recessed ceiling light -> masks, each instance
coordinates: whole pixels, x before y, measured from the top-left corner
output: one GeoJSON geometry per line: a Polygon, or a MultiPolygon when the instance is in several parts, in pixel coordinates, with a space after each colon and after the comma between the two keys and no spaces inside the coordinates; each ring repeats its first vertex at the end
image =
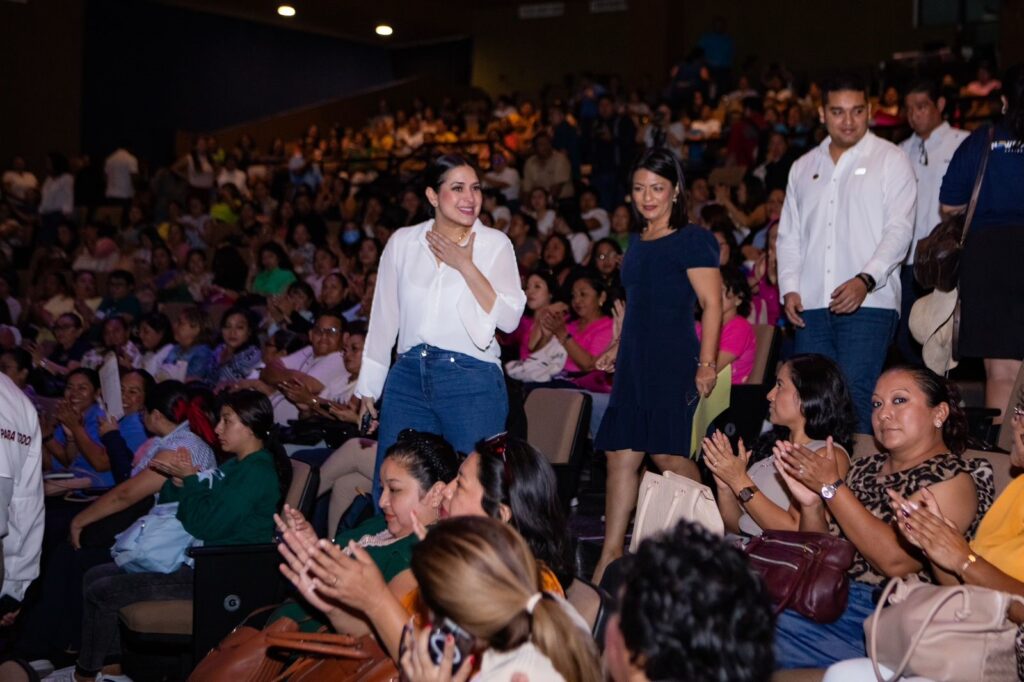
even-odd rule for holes
{"type": "Polygon", "coordinates": [[[381,24],[375,27],[376,34],[382,36],[391,36],[393,33],[393,28],[389,25],[385,24],[381,24]]]}
{"type": "Polygon", "coordinates": [[[291,17],[295,16],[296,12],[295,8],[290,5],[282,5],[277,8],[278,15],[285,17],[291,17]]]}

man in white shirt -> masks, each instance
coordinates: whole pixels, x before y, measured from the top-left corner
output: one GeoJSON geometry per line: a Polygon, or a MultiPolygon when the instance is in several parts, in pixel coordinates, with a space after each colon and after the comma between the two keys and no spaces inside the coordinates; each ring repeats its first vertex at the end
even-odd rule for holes
{"type": "Polygon", "coordinates": [[[243,197],[249,198],[249,190],[247,186],[247,176],[246,172],[238,168],[238,159],[232,154],[227,156],[224,167],[220,171],[217,177],[216,182],[217,186],[221,187],[227,184],[233,184],[243,197]]]}
{"type": "Polygon", "coordinates": [[[351,397],[350,379],[341,350],[345,322],[334,313],[324,313],[319,315],[309,333],[310,345],[281,359],[280,364],[271,364],[259,372],[259,380],[246,382],[248,386],[260,390],[268,395],[274,408],[275,423],[283,426],[299,417],[299,406],[311,394],[314,398],[338,401],[351,397]]]}
{"type": "Polygon", "coordinates": [[[906,257],[913,235],[917,183],[909,159],[896,146],[868,132],[869,109],[866,88],[858,78],[849,76],[831,80],[825,88],[820,116],[830,136],[796,162],[791,170],[778,233],[778,275],[786,316],[796,328],[796,353],[819,353],[835,360],[844,371],[858,414],[858,432],[870,433],[871,395],[897,325],[901,287],[897,270],[906,257]]]}
{"type": "Polygon", "coordinates": [[[516,202],[519,198],[521,181],[518,171],[513,167],[509,166],[504,155],[500,153],[496,153],[491,156],[491,169],[482,175],[483,187],[498,189],[505,197],[507,202],[516,202]]]}
{"type": "Polygon", "coordinates": [[[11,168],[3,173],[2,179],[3,193],[9,197],[20,202],[25,201],[27,193],[38,189],[39,185],[38,180],[34,174],[26,169],[26,164],[24,158],[20,156],[13,157],[11,168]]]}
{"type": "Polygon", "coordinates": [[[905,361],[921,364],[921,346],[913,339],[908,326],[910,311],[915,301],[926,292],[918,285],[913,276],[913,264],[917,242],[928,235],[941,220],[939,194],[943,178],[955,151],[968,136],[968,132],[951,127],[941,116],[947,102],[940,94],[938,84],[932,81],[922,81],[911,88],[905,98],[908,122],[914,133],[899,146],[911,161],[917,180],[917,204],[913,239],[906,262],[901,269],[902,296],[901,318],[897,335],[897,346],[905,361]]]}
{"type": "Polygon", "coordinates": [[[121,146],[107,157],[104,168],[106,177],[106,198],[119,202],[126,202],[132,199],[135,193],[134,182],[139,173],[138,160],[125,146],[121,146]]]}
{"type": "Polygon", "coordinates": [[[597,192],[592,188],[588,187],[580,193],[580,205],[581,217],[587,226],[588,232],[592,241],[596,242],[610,235],[610,218],[607,211],[599,206],[597,192]]]}
{"type": "Polygon", "coordinates": [[[539,133],[533,139],[535,154],[528,159],[524,165],[521,198],[526,204],[530,193],[536,187],[544,188],[555,201],[573,196],[573,188],[570,162],[563,152],[555,150],[547,133],[539,133]]]}
{"type": "Polygon", "coordinates": [[[37,411],[22,391],[4,374],[0,374],[0,534],[3,538],[3,574],[0,598],[4,598],[7,606],[0,615],[0,625],[10,625],[18,609],[11,600],[20,603],[32,581],[39,576],[39,565],[44,526],[44,516],[41,451],[42,440],[37,411]]]}

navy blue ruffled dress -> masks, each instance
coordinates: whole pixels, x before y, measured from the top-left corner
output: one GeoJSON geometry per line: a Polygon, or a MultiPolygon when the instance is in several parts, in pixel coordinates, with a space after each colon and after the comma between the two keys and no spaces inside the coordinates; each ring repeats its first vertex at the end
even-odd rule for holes
{"type": "Polygon", "coordinates": [[[719,264],[719,243],[708,230],[690,225],[652,241],[635,240],[626,253],[622,266],[622,284],[626,292],[627,305],[609,406],[602,421],[594,444],[601,450],[633,450],[656,454],[689,455],[692,419],[698,396],[694,382],[700,346],[695,331],[696,294],[687,276],[689,268],[716,268],[719,264]]]}

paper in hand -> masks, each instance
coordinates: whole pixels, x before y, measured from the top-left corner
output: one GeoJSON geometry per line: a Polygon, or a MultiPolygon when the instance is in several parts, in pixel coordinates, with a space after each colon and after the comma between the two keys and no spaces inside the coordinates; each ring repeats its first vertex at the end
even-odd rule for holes
{"type": "Polygon", "coordinates": [[[708,428],[714,420],[729,407],[731,398],[732,363],[718,372],[715,386],[711,393],[708,397],[701,397],[696,408],[692,423],[690,454],[691,459],[697,453],[701,443],[707,432],[708,428]]]}
{"type": "Polygon", "coordinates": [[[104,363],[99,369],[102,397],[106,415],[119,420],[124,416],[120,380],[120,373],[116,355],[111,352],[106,355],[104,363]]]}

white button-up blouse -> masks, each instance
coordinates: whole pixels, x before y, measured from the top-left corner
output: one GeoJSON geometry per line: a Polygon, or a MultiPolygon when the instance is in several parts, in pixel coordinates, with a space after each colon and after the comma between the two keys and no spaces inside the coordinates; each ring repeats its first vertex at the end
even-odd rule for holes
{"type": "Polygon", "coordinates": [[[432,220],[397,230],[388,241],[381,258],[356,393],[360,397],[380,398],[391,362],[391,352],[397,340],[399,354],[422,343],[500,365],[500,349],[495,340],[496,328],[509,333],[517,328],[525,306],[526,297],[521,285],[513,246],[507,236],[476,221],[472,228],[474,235],[473,262],[490,283],[496,294],[494,306],[489,313],[482,309],[460,273],[443,263],[439,264],[428,246],[425,234],[434,226],[432,220]]]}

